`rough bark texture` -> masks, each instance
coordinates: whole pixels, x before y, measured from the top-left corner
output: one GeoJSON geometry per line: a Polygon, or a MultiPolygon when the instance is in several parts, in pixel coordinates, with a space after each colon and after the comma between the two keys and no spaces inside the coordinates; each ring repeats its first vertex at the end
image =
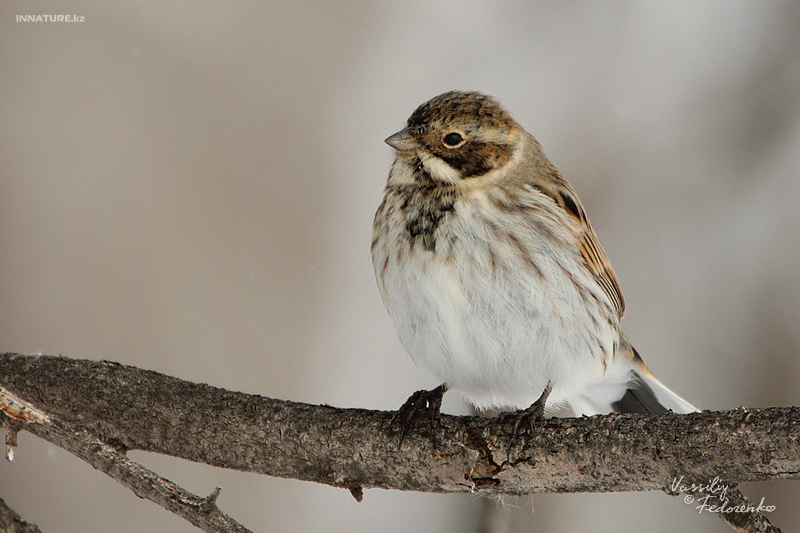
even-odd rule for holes
{"type": "MultiPolygon", "coordinates": [[[[144,450],[223,467],[323,483],[352,490],[371,488],[440,492],[476,492],[489,495],[555,492],[597,492],[657,490],[669,491],[674,478],[706,483],[715,477],[734,487],[742,482],[800,478],[800,408],[738,409],[732,411],[656,416],[624,415],[543,420],[535,432],[521,436],[507,456],[507,446],[513,420],[443,415],[417,423],[398,452],[396,435],[387,430],[394,413],[303,404],[228,391],[114,363],[67,359],[62,357],[3,354],[0,358],[0,384],[68,429],[84,432],[117,451],[144,450]]],[[[756,513],[722,516],[739,531],[777,531],[756,513]]],[[[42,436],[46,423],[30,422],[22,427],[42,436]]],[[[732,490],[732,504],[742,494],[732,490]]]]}
{"type": "Polygon", "coordinates": [[[12,533],[43,533],[35,524],[31,524],[25,521],[10,508],[6,504],[4,500],[0,498],[0,531],[12,533]]]}

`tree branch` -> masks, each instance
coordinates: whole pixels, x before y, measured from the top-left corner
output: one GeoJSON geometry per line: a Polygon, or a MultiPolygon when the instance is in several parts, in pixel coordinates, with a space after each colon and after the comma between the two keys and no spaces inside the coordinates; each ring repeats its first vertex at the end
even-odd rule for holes
{"type": "MultiPolygon", "coordinates": [[[[33,434],[62,448],[88,463],[96,469],[106,474],[131,490],[139,497],[150,500],[184,518],[197,527],[205,531],[215,532],[248,533],[247,529],[219,510],[215,503],[220,491],[219,486],[207,497],[197,496],[124,456],[120,451],[101,441],[84,429],[77,428],[56,418],[51,417],[46,423],[34,421],[23,427],[33,434]]],[[[13,422],[9,422],[11,432],[18,431],[13,422]]]]}
{"type": "MultiPolygon", "coordinates": [[[[387,431],[393,413],[310,405],[233,392],[110,362],[98,362],[57,357],[4,354],[0,357],[0,383],[12,397],[9,415],[38,412],[41,419],[26,422],[25,429],[71,451],[96,467],[103,462],[152,480],[140,485],[126,484],[138,494],[165,506],[164,495],[184,489],[171,485],[162,495],[155,495],[165,480],[123,457],[124,450],[143,450],[233,469],[322,483],[351,490],[356,496],[363,487],[434,492],[471,492],[490,496],[558,492],[598,492],[660,490],[674,494],[673,481],[683,476],[685,485],[718,479],[729,486],[730,505],[747,504],[735,487],[741,482],[800,478],[800,408],[738,409],[730,411],[656,416],[622,415],[544,420],[534,433],[520,437],[507,462],[506,448],[513,422],[498,418],[440,416],[413,428],[398,451],[396,436],[387,431]]],[[[776,531],[762,515],[753,512],[719,514],[739,531],[776,531]]],[[[204,499],[186,493],[193,509],[204,499]]]]}
{"type": "Polygon", "coordinates": [[[3,499],[0,499],[0,531],[18,533],[42,533],[40,529],[34,524],[28,523],[9,507],[7,505],[3,499]]]}

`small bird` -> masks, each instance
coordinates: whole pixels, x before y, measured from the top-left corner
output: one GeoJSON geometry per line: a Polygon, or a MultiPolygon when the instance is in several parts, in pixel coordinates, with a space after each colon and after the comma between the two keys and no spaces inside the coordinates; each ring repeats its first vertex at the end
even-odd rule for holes
{"type": "Polygon", "coordinates": [[[573,189],[546,156],[537,140],[523,129],[493,97],[476,92],[451,91],[437,96],[415,109],[404,128],[384,141],[397,151],[381,203],[375,215],[371,253],[379,290],[401,341],[417,365],[442,382],[438,388],[414,393],[399,412],[408,424],[421,408],[438,414],[444,392],[454,390],[478,409],[521,410],[517,425],[527,416],[532,424],[547,411],[568,405],[577,416],[618,412],[660,414],[670,410],[684,414],[697,409],[656,380],[619,328],[625,307],[618,280],[573,189]]]}

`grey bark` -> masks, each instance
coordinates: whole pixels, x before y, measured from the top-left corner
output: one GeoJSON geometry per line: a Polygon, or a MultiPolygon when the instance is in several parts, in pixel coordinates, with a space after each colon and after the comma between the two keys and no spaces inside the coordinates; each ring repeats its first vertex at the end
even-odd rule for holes
{"type": "Polygon", "coordinates": [[[8,506],[3,499],[0,499],[0,531],[12,533],[42,533],[40,529],[34,524],[30,524],[24,520],[8,506]]]}

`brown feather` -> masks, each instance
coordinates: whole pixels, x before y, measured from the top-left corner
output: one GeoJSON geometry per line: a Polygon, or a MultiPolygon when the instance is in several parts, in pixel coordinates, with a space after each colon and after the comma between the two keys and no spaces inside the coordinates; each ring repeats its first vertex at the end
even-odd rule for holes
{"type": "Polygon", "coordinates": [[[609,299],[620,318],[624,315],[625,305],[618,279],[606,255],[601,246],[580,202],[572,188],[554,167],[547,174],[547,181],[539,184],[540,191],[551,198],[579,223],[581,231],[577,237],[576,245],[585,261],[588,268],[602,289],[609,299]]]}

